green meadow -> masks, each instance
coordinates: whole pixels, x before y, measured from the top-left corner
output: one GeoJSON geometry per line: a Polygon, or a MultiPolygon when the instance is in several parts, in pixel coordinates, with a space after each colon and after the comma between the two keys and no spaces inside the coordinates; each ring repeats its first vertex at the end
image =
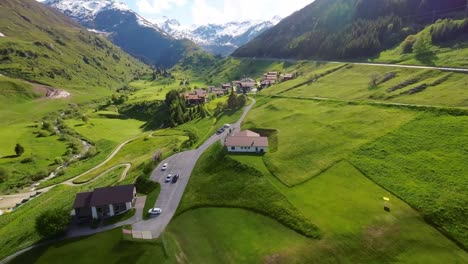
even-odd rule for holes
{"type": "Polygon", "coordinates": [[[263,157],[270,171],[287,186],[294,186],[319,175],[324,171],[346,157],[361,146],[382,136],[404,124],[416,116],[414,112],[396,109],[384,109],[362,105],[348,105],[340,103],[314,102],[305,100],[285,99],[279,99],[270,101],[253,109],[244,122],[244,127],[254,129],[271,129],[276,131],[270,139],[270,151],[263,157]]]}
{"type": "MultiPolygon", "coordinates": [[[[174,218],[161,238],[150,243],[127,241],[118,229],[88,237],[58,243],[30,251],[16,258],[12,263],[55,263],[60,262],[81,263],[90,261],[89,255],[76,253],[94,248],[99,249],[93,259],[115,263],[132,262],[187,263],[468,263],[466,248],[468,229],[465,223],[468,184],[464,161],[468,119],[464,116],[455,116],[418,110],[371,105],[367,102],[405,103],[449,107],[467,107],[466,75],[438,71],[306,62],[293,63],[234,59],[225,59],[217,68],[195,77],[179,69],[175,69],[176,82],[165,84],[161,81],[136,81],[131,84],[136,89],[128,96],[131,104],[151,100],[163,100],[167,91],[180,88],[179,81],[188,76],[192,78],[190,88],[203,83],[217,83],[246,76],[259,78],[265,71],[300,72],[297,79],[266,88],[256,96],[257,102],[243,123],[241,128],[255,130],[269,137],[269,151],[262,156],[227,153],[221,145],[216,145],[207,150],[198,162],[174,218]],[[370,87],[371,75],[379,75],[379,85],[370,87]],[[327,97],[337,101],[322,101],[306,100],[315,97],[327,97]],[[409,93],[423,84],[429,85],[425,90],[409,93]],[[382,81],[391,72],[394,77],[382,81]],[[384,205],[390,206],[390,212],[384,211],[384,205]],[[384,204],[383,196],[391,200],[384,204]]],[[[82,165],[72,165],[62,180],[90,165],[104,160],[117,144],[134,137],[116,156],[102,167],[80,178],[76,182],[88,182],[115,165],[130,162],[133,168],[125,182],[129,182],[141,174],[141,168],[157,149],[163,149],[163,155],[198,146],[224,124],[236,122],[242,111],[226,112],[220,115],[197,119],[176,128],[146,131],[145,120],[125,119],[112,107],[96,112],[86,111],[89,120],[69,119],[66,124],[95,143],[102,151],[82,165]]],[[[27,215],[28,209],[39,215],[48,202],[60,199],[56,206],[68,209],[76,192],[96,186],[115,184],[123,168],[119,168],[79,188],[60,186],[27,204],[23,208],[0,220],[6,246],[0,252],[3,257],[38,240],[27,215]],[[22,223],[28,227],[19,231],[22,223]]],[[[213,114],[218,104],[227,101],[225,96],[204,106],[213,114]]]]}

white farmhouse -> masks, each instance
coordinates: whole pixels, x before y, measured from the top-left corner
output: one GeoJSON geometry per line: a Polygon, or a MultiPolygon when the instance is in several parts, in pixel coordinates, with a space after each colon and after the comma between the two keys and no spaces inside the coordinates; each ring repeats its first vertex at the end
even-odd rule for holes
{"type": "Polygon", "coordinates": [[[247,131],[242,131],[235,133],[232,135],[227,137],[225,143],[226,148],[230,152],[243,153],[265,153],[269,145],[267,137],[262,137],[258,134],[252,131],[246,130],[247,131]]]}

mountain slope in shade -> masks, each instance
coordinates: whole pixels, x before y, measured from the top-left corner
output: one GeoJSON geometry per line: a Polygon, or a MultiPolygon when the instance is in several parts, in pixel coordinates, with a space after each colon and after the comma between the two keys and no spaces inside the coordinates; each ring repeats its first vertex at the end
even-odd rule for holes
{"type": "Polygon", "coordinates": [[[149,68],[114,45],[106,39],[88,31],[75,22],[59,12],[32,0],[1,0],[0,5],[0,30],[4,35],[0,40],[0,73],[13,77],[41,83],[79,90],[92,90],[96,87],[110,89],[119,88],[140,75],[149,72],[149,68]]]}
{"type": "Polygon", "coordinates": [[[466,0],[453,0],[449,1],[431,0],[317,0],[301,10],[284,19],[277,25],[234,52],[233,56],[244,57],[302,58],[327,59],[349,59],[372,56],[377,54],[381,51],[393,47],[402,41],[409,35],[417,33],[426,26],[441,18],[463,18],[466,10],[466,0]]]}
{"type": "Polygon", "coordinates": [[[190,28],[183,27],[176,19],[166,19],[164,22],[160,23],[160,27],[174,37],[180,39],[186,38],[191,40],[202,47],[205,50],[213,54],[230,55],[234,50],[248,42],[275,25],[282,19],[278,17],[274,17],[271,21],[255,21],[231,22],[224,24],[212,24],[197,26],[190,28]]]}
{"type": "Polygon", "coordinates": [[[112,0],[48,0],[43,3],[59,10],[85,27],[94,31],[104,33],[114,43],[132,55],[141,59],[149,64],[168,67],[172,66],[178,62],[189,50],[196,49],[195,45],[189,41],[176,39],[170,36],[158,27],[131,10],[126,4],[112,0]]]}

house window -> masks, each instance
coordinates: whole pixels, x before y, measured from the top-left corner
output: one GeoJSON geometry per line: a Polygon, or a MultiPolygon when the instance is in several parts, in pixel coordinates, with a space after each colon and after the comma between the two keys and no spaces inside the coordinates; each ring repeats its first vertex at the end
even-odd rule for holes
{"type": "Polygon", "coordinates": [[[118,214],[127,210],[126,204],[124,203],[121,203],[117,204],[113,204],[114,212],[116,214],[118,214]]]}
{"type": "Polygon", "coordinates": [[[231,147],[231,150],[235,150],[235,147],[231,147]]]}

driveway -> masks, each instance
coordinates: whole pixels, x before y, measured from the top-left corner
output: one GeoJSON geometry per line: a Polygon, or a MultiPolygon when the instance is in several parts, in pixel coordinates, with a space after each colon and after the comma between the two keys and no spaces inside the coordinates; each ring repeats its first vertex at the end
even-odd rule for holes
{"type": "MultiPolygon", "coordinates": [[[[153,172],[151,176],[151,179],[160,183],[161,185],[161,191],[154,207],[162,208],[162,214],[145,221],[143,221],[133,224],[133,230],[138,232],[151,232],[153,239],[158,238],[165,229],[174,215],[180,202],[193,170],[198,160],[205,151],[217,141],[224,141],[227,131],[219,135],[213,135],[202,145],[198,149],[182,152],[174,155],[163,161],[153,172]],[[176,184],[169,183],[165,183],[165,177],[170,173],[179,174],[180,178],[176,184]],[[161,168],[163,163],[168,163],[169,167],[166,171],[162,171],[161,168]]],[[[241,117],[235,124],[231,124],[232,131],[239,130],[242,122],[255,103],[255,99],[251,99],[252,103],[244,109],[244,111],[241,117]]]]}

